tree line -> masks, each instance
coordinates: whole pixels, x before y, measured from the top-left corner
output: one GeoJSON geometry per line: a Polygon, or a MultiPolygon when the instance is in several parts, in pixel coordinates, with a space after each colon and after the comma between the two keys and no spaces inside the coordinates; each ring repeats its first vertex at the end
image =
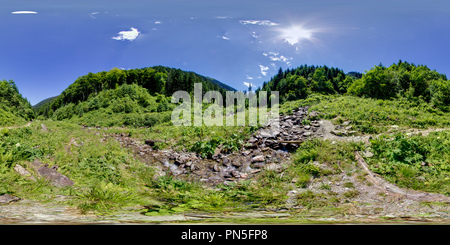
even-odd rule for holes
{"type": "Polygon", "coordinates": [[[13,80],[5,81],[7,80],[0,80],[0,125],[11,124],[16,124],[18,119],[24,120],[28,121],[34,118],[34,113],[32,108],[30,102],[21,95],[18,88],[13,80]]]}
{"type": "Polygon", "coordinates": [[[305,64],[297,68],[284,71],[280,68],[277,74],[268,82],[264,82],[262,86],[255,91],[258,95],[258,91],[267,91],[269,95],[273,91],[279,91],[280,103],[289,100],[305,99],[310,93],[324,93],[328,94],[333,93],[338,93],[343,94],[347,92],[347,88],[358,77],[363,75],[354,71],[351,75],[346,75],[342,70],[337,68],[324,66],[309,66],[305,64]]]}
{"type": "Polygon", "coordinates": [[[337,68],[330,68],[326,66],[313,66],[303,65],[297,68],[284,71],[280,68],[277,74],[268,82],[264,82],[262,86],[254,92],[263,91],[279,91],[280,103],[289,100],[305,99],[310,93],[335,94],[343,94],[387,100],[404,98],[410,101],[431,103],[434,107],[444,111],[450,111],[450,83],[445,75],[430,69],[424,65],[417,65],[400,60],[388,67],[380,64],[365,72],[364,74],[356,72],[350,72],[346,74],[341,70],[337,68]]]}

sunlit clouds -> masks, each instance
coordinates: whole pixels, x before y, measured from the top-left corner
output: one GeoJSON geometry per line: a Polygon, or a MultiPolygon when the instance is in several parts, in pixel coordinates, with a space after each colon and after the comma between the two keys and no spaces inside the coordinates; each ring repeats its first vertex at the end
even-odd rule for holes
{"type": "Polygon", "coordinates": [[[249,24],[253,25],[268,26],[276,26],[280,24],[273,22],[269,20],[240,20],[240,23],[244,25],[248,25],[249,24]]]}
{"type": "Polygon", "coordinates": [[[269,69],[269,67],[261,65],[260,64],[260,69],[261,73],[263,76],[267,76],[267,72],[269,69]]]}
{"type": "Polygon", "coordinates": [[[272,61],[278,61],[286,63],[288,65],[290,65],[290,61],[294,58],[292,57],[287,57],[276,52],[264,52],[263,55],[267,57],[272,61]]]}
{"type": "Polygon", "coordinates": [[[132,41],[136,39],[140,33],[137,29],[132,27],[130,31],[122,31],[117,34],[119,35],[114,37],[111,39],[120,40],[122,41],[127,40],[132,41]]]}

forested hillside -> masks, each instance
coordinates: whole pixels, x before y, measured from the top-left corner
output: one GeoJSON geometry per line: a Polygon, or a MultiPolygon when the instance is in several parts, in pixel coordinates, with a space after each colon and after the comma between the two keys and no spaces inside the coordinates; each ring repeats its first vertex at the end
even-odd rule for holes
{"type": "Polygon", "coordinates": [[[20,94],[18,89],[14,81],[10,80],[11,81],[2,80],[0,83],[0,126],[19,124],[30,120],[34,117],[34,113],[32,108],[29,102],[20,94]]]}
{"type": "Polygon", "coordinates": [[[412,102],[416,101],[429,103],[435,108],[445,111],[449,111],[450,99],[450,83],[445,75],[430,69],[424,65],[417,65],[399,60],[401,61],[388,67],[386,67],[381,64],[374,67],[363,74],[355,72],[350,72],[346,74],[341,70],[337,68],[329,68],[326,66],[311,66],[303,65],[297,68],[284,71],[280,68],[279,72],[269,82],[265,82],[262,87],[255,91],[279,91],[281,104],[282,102],[300,99],[304,99],[313,93],[330,94],[346,94],[355,96],[389,100],[403,98],[412,102]]]}
{"type": "Polygon", "coordinates": [[[52,101],[58,97],[59,96],[54,96],[43,100],[36,104],[32,106],[34,110],[37,110],[44,105],[51,102],[52,101]]]}
{"type": "Polygon", "coordinates": [[[338,93],[343,94],[347,92],[347,88],[361,74],[355,72],[350,75],[346,75],[343,71],[337,68],[329,68],[326,66],[313,66],[303,65],[294,69],[288,69],[284,71],[280,68],[277,74],[268,82],[264,82],[261,88],[257,89],[256,92],[261,90],[266,91],[270,94],[271,91],[279,91],[281,103],[288,100],[305,99],[310,93],[324,93],[328,94],[333,93],[338,93]]]}
{"type": "Polygon", "coordinates": [[[423,100],[442,110],[447,110],[450,103],[450,84],[445,75],[431,70],[426,65],[416,65],[400,61],[396,64],[392,64],[389,68],[381,65],[376,66],[364,74],[361,79],[356,80],[348,89],[348,92],[353,95],[362,96],[380,99],[392,99],[404,97],[410,100],[423,100]]]}
{"type": "Polygon", "coordinates": [[[192,72],[188,72],[178,69],[160,66],[138,69],[122,70],[117,68],[107,71],[96,73],[90,73],[80,77],[66,89],[55,99],[48,103],[43,105],[36,109],[37,114],[46,117],[51,117],[56,110],[69,104],[77,105],[81,102],[86,101],[90,98],[96,96],[102,91],[111,89],[115,89],[124,84],[134,84],[146,89],[149,94],[153,96],[161,95],[170,96],[176,91],[181,90],[189,92],[193,91],[194,83],[202,83],[203,91],[215,90],[220,92],[224,95],[227,90],[236,90],[214,79],[202,76],[192,72]]]}

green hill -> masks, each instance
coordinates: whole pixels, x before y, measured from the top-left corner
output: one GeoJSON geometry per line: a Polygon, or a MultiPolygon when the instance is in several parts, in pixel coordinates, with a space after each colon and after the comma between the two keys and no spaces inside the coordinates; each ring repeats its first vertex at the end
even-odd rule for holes
{"type": "Polygon", "coordinates": [[[52,101],[58,97],[59,96],[55,96],[48,98],[41,101],[35,105],[32,106],[34,110],[37,110],[44,105],[51,102],[52,101]]]}
{"type": "Polygon", "coordinates": [[[170,120],[170,111],[175,105],[170,103],[170,96],[175,92],[181,90],[192,92],[194,87],[194,83],[201,83],[204,92],[213,90],[218,91],[224,96],[227,90],[237,91],[235,89],[209,77],[202,76],[196,73],[162,66],[157,66],[138,69],[122,70],[115,68],[109,71],[88,74],[80,77],[57,97],[41,102],[34,108],[41,119],[50,118],[57,120],[69,120],[79,123],[92,126],[119,126],[123,125],[144,126],[149,126],[170,120]]]}
{"type": "Polygon", "coordinates": [[[329,94],[338,93],[342,94],[347,92],[347,88],[356,79],[354,75],[347,75],[341,70],[337,68],[330,68],[326,66],[313,66],[303,65],[294,69],[288,69],[284,71],[280,68],[279,72],[269,81],[263,83],[262,87],[257,89],[256,92],[260,91],[260,90],[269,92],[274,91],[278,91],[280,96],[280,103],[288,101],[306,98],[309,94],[316,93],[322,93],[329,94]]]}
{"type": "Polygon", "coordinates": [[[311,66],[303,65],[297,68],[284,71],[280,68],[279,72],[270,81],[263,83],[262,87],[255,91],[279,91],[280,99],[280,103],[300,99],[304,99],[313,93],[328,94],[345,94],[386,100],[403,98],[410,101],[422,101],[430,104],[434,107],[444,111],[450,110],[450,83],[445,75],[430,69],[424,65],[417,65],[399,60],[401,61],[388,67],[381,65],[375,66],[363,74],[355,72],[350,72],[346,74],[341,70],[337,68],[329,68],[326,66],[311,66]]]}
{"type": "Polygon", "coordinates": [[[29,101],[23,98],[13,80],[8,81],[3,80],[0,83],[0,126],[14,125],[18,125],[30,120],[34,118],[34,113],[30,104],[29,101]]]}

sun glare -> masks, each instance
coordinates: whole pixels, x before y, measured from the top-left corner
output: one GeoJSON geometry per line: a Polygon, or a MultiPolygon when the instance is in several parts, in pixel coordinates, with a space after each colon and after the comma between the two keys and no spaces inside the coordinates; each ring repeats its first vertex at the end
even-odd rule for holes
{"type": "Polygon", "coordinates": [[[290,43],[288,44],[294,45],[298,43],[303,40],[312,40],[314,30],[310,29],[307,29],[302,26],[292,26],[292,27],[285,29],[280,29],[281,34],[280,35],[280,36],[284,41],[290,43]]]}

